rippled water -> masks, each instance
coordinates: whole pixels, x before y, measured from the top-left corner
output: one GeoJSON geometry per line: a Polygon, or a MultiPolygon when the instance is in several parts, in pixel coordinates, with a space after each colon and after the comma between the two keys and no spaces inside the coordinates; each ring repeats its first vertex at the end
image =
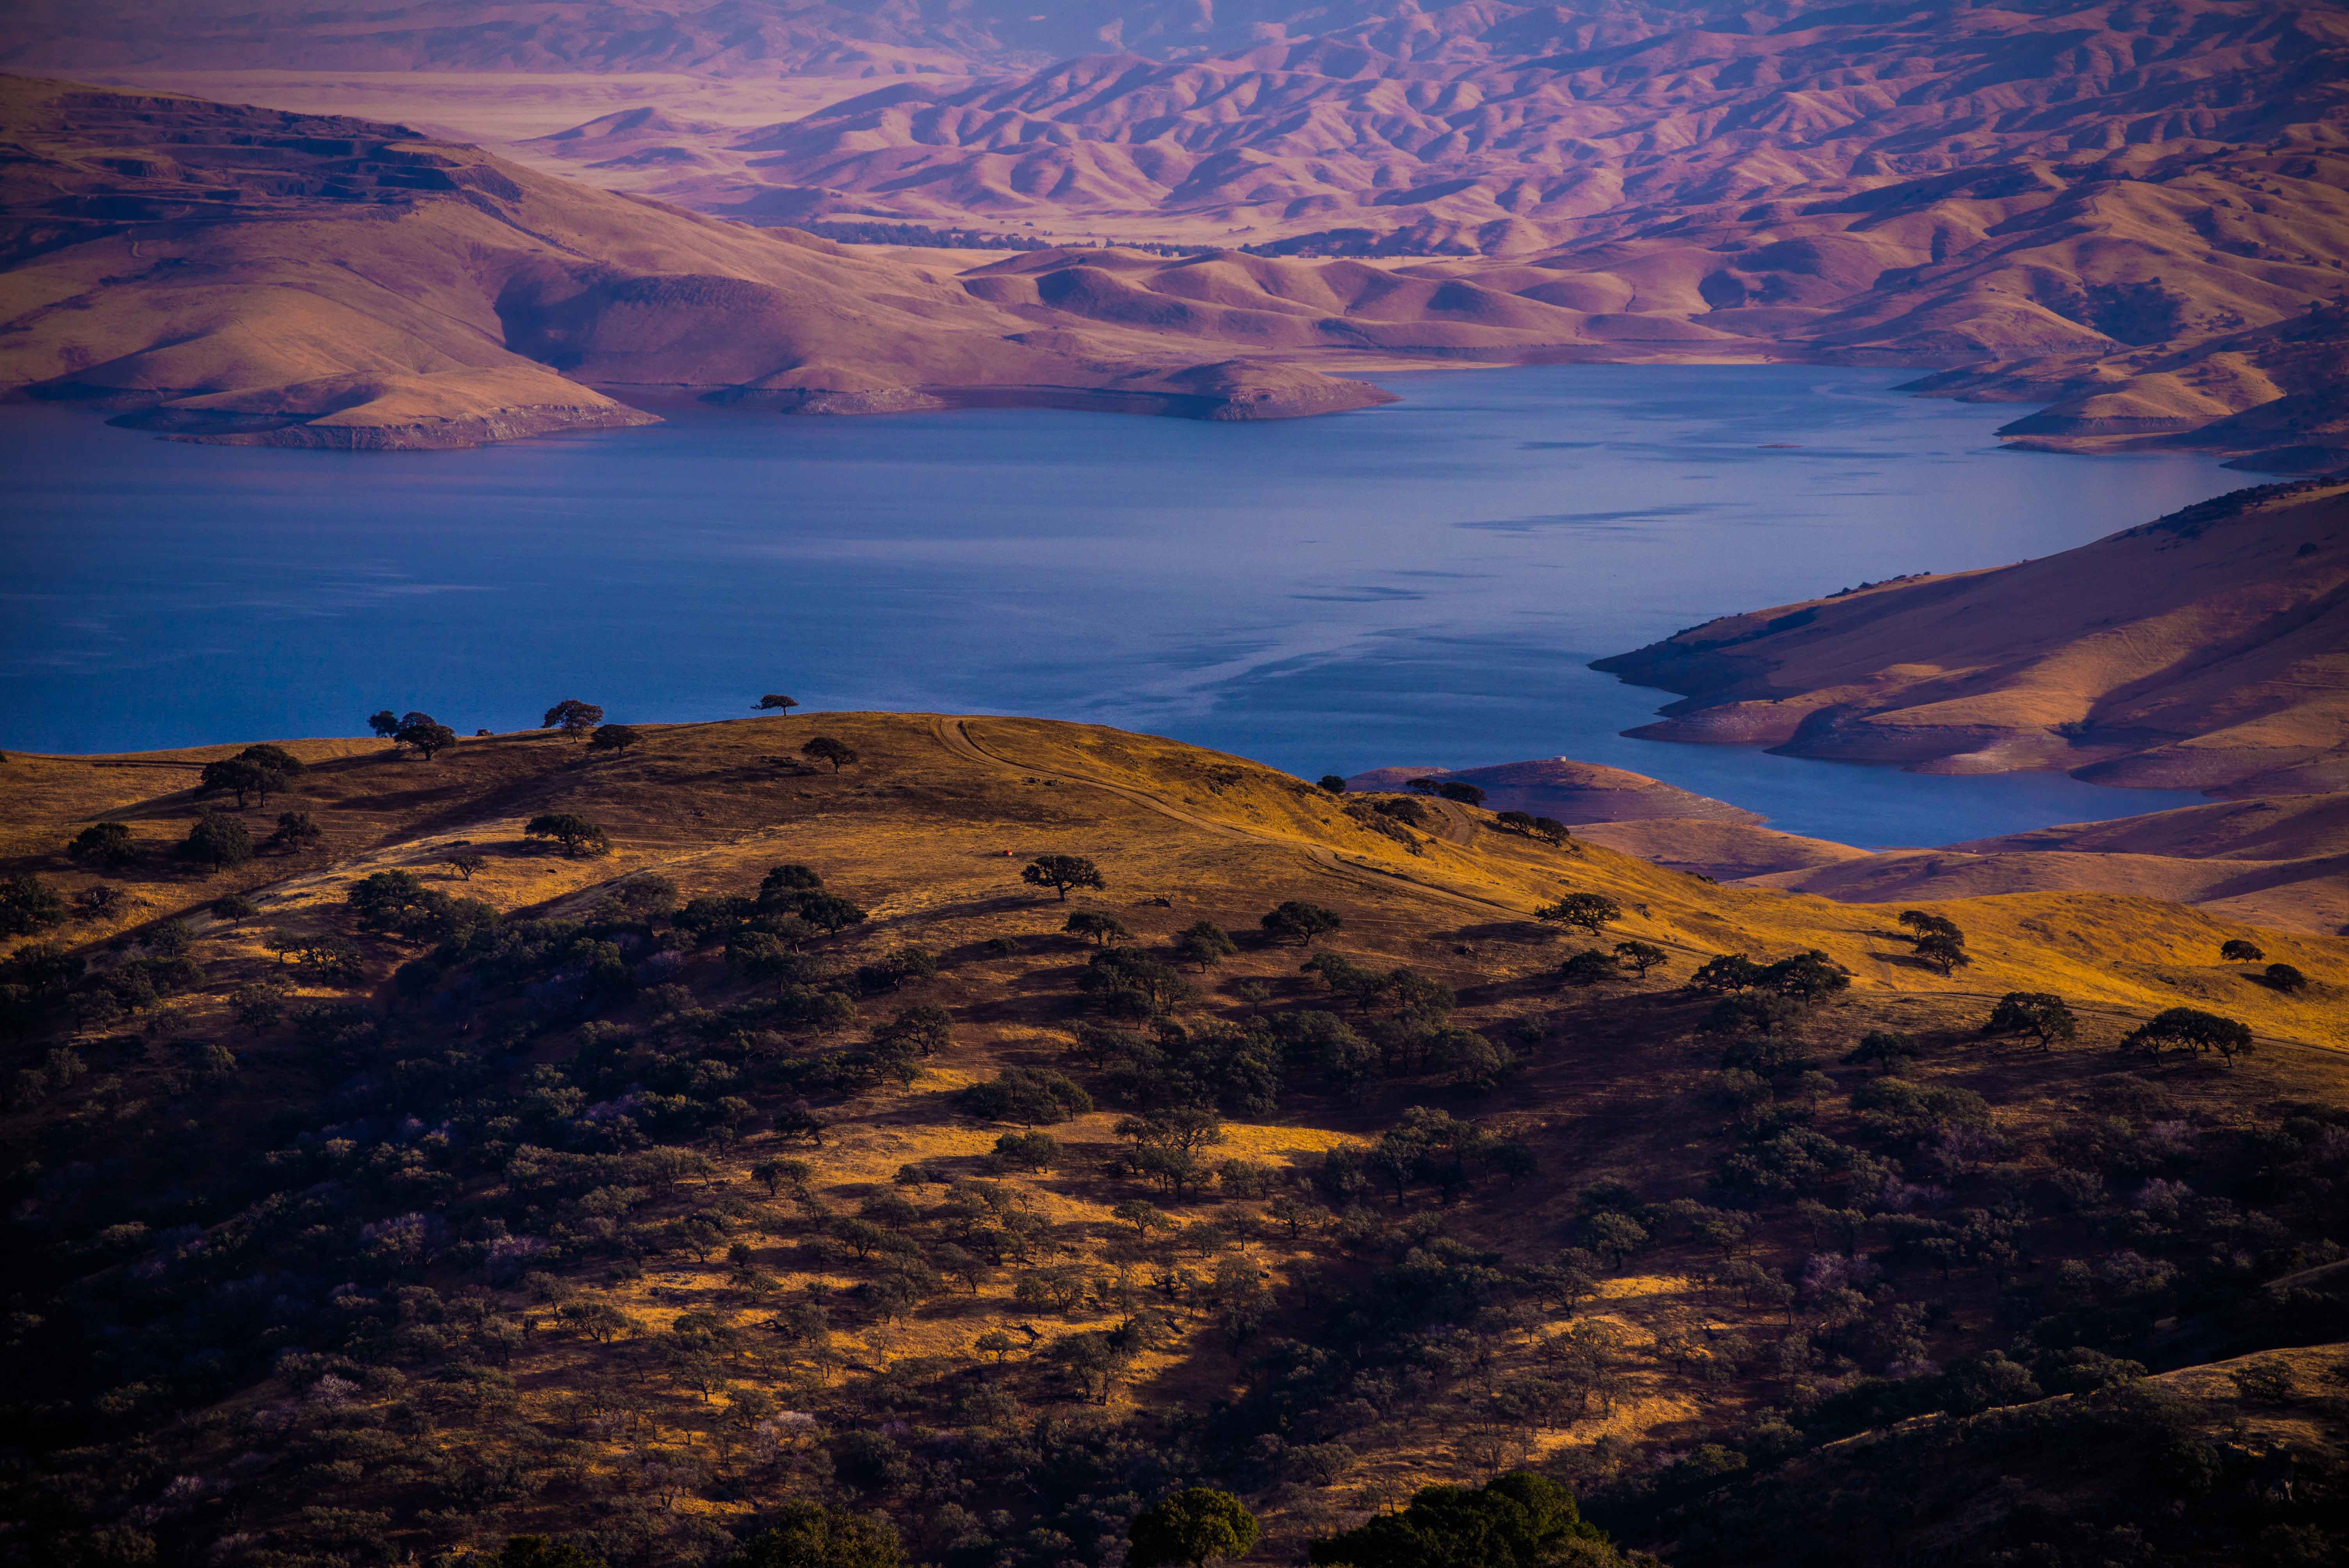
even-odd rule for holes
{"type": "Polygon", "coordinates": [[[461,729],[524,726],[560,696],[600,701],[616,721],[741,716],[762,691],[787,690],[812,708],[880,707],[1030,713],[1137,727],[1247,754],[1309,776],[1392,763],[1462,767],[1558,754],[1630,768],[1765,812],[1779,828],[1866,844],[1930,843],[2191,802],[2191,795],[2101,789],[2052,775],[1948,779],[1620,738],[1670,696],[1625,686],[1582,665],[1702,620],[1908,572],[1984,566],[2058,551],[2248,481],[2199,458],[2090,459],[1998,451],[1991,432],[2020,411],[1917,399],[1890,391],[1900,373],[1805,367],[1567,367],[1383,377],[1404,402],[1364,414],[1247,426],[1019,410],[828,420],[664,404],[669,424],[447,454],[341,455],[163,443],[58,407],[1,409],[0,747],[89,752],[249,738],[352,733],[373,709],[422,707],[461,729]]]}

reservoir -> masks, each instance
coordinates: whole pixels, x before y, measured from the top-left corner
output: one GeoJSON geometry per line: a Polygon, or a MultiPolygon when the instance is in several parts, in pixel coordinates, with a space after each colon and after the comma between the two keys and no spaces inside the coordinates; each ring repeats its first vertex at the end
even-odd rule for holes
{"type": "Polygon", "coordinates": [[[1621,738],[1671,698],[1583,667],[1700,621],[1912,572],[1980,568],[2051,553],[2256,480],[2196,457],[2091,459],[2002,451],[1992,433],[2023,409],[1920,399],[1891,390],[1914,372],[1792,366],[1559,366],[1377,377],[1404,401],[1367,413],[1248,425],[1011,409],[859,418],[796,418],[688,402],[647,402],[667,424],[447,453],[345,454],[195,446],[110,428],[87,411],[26,405],[0,409],[0,748],[87,753],[361,731],[373,710],[423,708],[460,731],[525,727],[562,696],[601,703],[613,721],[746,717],[762,692],[789,692],[811,711],[856,707],[1031,714],[1149,730],[1253,757],[1310,778],[1391,764],[1461,768],[1558,754],[1630,769],[1763,812],[1775,828],[1868,846],[1933,843],[2192,803],[2199,796],[2099,788],[2050,774],[1951,779],[1621,738]]]}

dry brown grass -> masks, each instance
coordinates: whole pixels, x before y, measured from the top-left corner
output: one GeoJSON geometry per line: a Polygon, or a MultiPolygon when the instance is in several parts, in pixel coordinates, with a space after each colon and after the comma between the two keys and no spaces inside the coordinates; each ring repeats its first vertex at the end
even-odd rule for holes
{"type": "MultiPolygon", "coordinates": [[[[1582,1185],[1627,1176],[1651,1197],[1702,1196],[1712,1134],[1692,1097],[1716,1054],[1687,1033],[1703,1004],[1680,989],[1694,960],[1727,949],[1774,957],[1816,945],[1854,970],[1853,989],[1813,1013],[1803,1032],[1829,1058],[1868,1027],[1901,1027],[1927,1044],[1920,1076],[1980,1090],[2023,1142],[2071,1117],[2116,1065],[2107,1048],[2132,1020],[2184,1001],[2239,1015],[2259,1030],[2261,1052],[2231,1072],[2189,1065],[2159,1075],[2192,1116],[2238,1119],[2282,1099],[2342,1100],[2349,942],[2249,928],[2154,901],[2045,893],[1935,904],[1968,930],[1978,963],[1947,981],[1910,961],[1884,911],[1702,882],[1594,845],[1556,849],[1476,824],[1406,848],[1355,825],[1322,792],[1257,765],[1144,736],[1035,721],[830,713],[798,718],[645,727],[646,743],[621,760],[591,760],[572,742],[530,734],[467,740],[430,764],[361,741],[294,742],[313,766],[286,806],[314,811],[328,835],[322,850],[202,878],[156,854],[113,880],[140,902],[125,922],[66,930],[66,940],[98,945],[171,914],[195,915],[209,985],[149,1027],[169,1034],[212,1021],[228,989],[276,967],[258,934],[272,926],[334,927],[347,883],[371,870],[402,865],[510,911],[562,912],[615,876],[656,868],[691,893],[747,891],[776,861],[805,861],[873,914],[841,944],[845,957],[917,942],[942,954],[946,972],[905,995],[950,1010],[957,1043],[915,1085],[852,1101],[822,1149],[782,1150],[755,1136],[676,1202],[731,1205],[760,1267],[791,1293],[849,1288],[854,1270],[805,1261],[795,1209],[751,1181],[750,1165],[778,1151],[806,1156],[821,1203],[849,1213],[911,1162],[972,1175],[999,1130],[957,1113],[949,1091],[1009,1064],[1055,1065],[1067,1041],[1066,999],[1086,951],[1056,934],[1070,907],[1110,909],[1151,944],[1201,918],[1244,931],[1281,898],[1309,898],[1342,913],[1341,949],[1360,961],[1410,965],[1454,986],[1471,1026],[1537,1019],[1549,1039],[1502,1094],[1392,1085],[1353,1105],[1307,1093],[1277,1119],[1231,1125],[1209,1156],[1299,1167],[1340,1140],[1374,1136],[1408,1103],[1442,1103],[1529,1141],[1542,1166],[1519,1191],[1478,1195],[1446,1214],[1447,1233],[1523,1256],[1555,1251],[1582,1185]],[[1628,913],[1608,936],[1653,940],[1674,955],[1651,979],[1561,994],[1546,979],[1568,942],[1526,917],[1566,888],[1608,892],[1628,913]],[[1975,1040],[1986,997],[2010,988],[2056,989],[2083,1008],[2086,1037],[2056,1054],[1975,1040]],[[523,848],[519,823],[550,809],[582,812],[611,831],[612,855],[574,861],[523,848]],[[2241,934],[2318,979],[2309,997],[2282,997],[2215,964],[2218,943],[2241,934]],[[1017,882],[1017,867],[1047,850],[1092,855],[1110,886],[1063,904],[1017,882]],[[840,774],[800,769],[798,746],[819,732],[846,740],[862,759],[840,774]],[[230,887],[250,890],[264,913],[233,932],[200,912],[230,887]],[[470,883],[437,867],[459,839],[490,857],[470,883]],[[1019,939],[1014,957],[981,952],[995,936],[1019,939]]],[[[1718,1259],[1692,1245],[1651,1253],[1582,1316],[1617,1328],[1630,1371],[1622,1401],[1571,1429],[1524,1434],[1529,1454],[1612,1437],[1680,1443],[1754,1397],[1651,1353],[1668,1320],[1758,1334],[1767,1318],[1709,1280],[1718,1259]]],[[[85,823],[120,819],[159,851],[197,815],[181,767],[229,748],[133,758],[13,758],[0,773],[1,872],[35,871],[69,887],[93,881],[56,852],[85,823]]],[[[962,1363],[981,1332],[1024,1323],[1049,1342],[1113,1321],[1104,1309],[1041,1315],[1015,1302],[1008,1269],[969,1292],[957,1286],[899,1323],[843,1320],[836,1369],[797,1357],[773,1385],[784,1406],[895,1363],[962,1363]]],[[[649,1386],[628,1343],[604,1347],[546,1326],[513,1359],[525,1418],[584,1435],[613,1465],[622,1435],[557,1413],[581,1387],[630,1387],[642,1407],[626,1439],[707,1450],[726,1404],[649,1386]]],[[[1114,1117],[1104,1110],[1051,1129],[1067,1157],[1050,1172],[997,1177],[1045,1222],[1052,1248],[1105,1276],[1118,1266],[1112,1204],[1133,1191],[1102,1175],[1114,1117]]],[[[1229,1398],[1244,1368],[1200,1306],[1179,1306],[1177,1337],[1134,1365],[1112,1408],[1229,1398]]],[[[730,1285],[726,1264],[672,1254],[637,1279],[592,1284],[649,1332],[699,1306],[749,1326],[768,1315],[730,1285]]],[[[1455,1429],[1407,1425],[1371,1436],[1345,1495],[1368,1498],[1471,1470],[1492,1456],[1455,1429]]],[[[1291,1239],[1250,1204],[1210,1197],[1178,1207],[1186,1220],[1216,1219],[1279,1292],[1331,1249],[1325,1233],[1291,1239]]],[[[1233,985],[1260,979],[1283,1001],[1312,995],[1295,948],[1253,946],[1202,981],[1207,1006],[1237,1013],[1233,985]]],[[[1960,1278],[1943,1339],[1961,1346],[1990,1327],[1993,1288],[1960,1278]]],[[[1056,1397],[1039,1356],[1024,1346],[993,1377],[1030,1404],[1056,1397]]],[[[1526,1369],[1550,1324],[1512,1337],[1489,1377],[1526,1369]]],[[[279,1047],[254,1045],[245,1077],[265,1077],[279,1047]]],[[[139,1068],[123,1065],[121,1093],[140,1093],[139,1068]]],[[[378,978],[403,954],[378,950],[378,978]]]]}

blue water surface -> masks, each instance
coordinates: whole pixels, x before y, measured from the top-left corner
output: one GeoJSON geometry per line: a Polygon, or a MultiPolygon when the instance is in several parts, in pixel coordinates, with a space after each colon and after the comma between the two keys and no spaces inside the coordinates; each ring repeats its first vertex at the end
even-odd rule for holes
{"type": "Polygon", "coordinates": [[[1388,764],[1464,767],[1559,754],[1631,769],[1762,811],[1782,829],[1867,845],[1932,843],[2191,803],[2189,794],[2106,789],[2047,773],[1959,779],[1621,738],[1669,698],[1583,667],[1700,621],[1909,572],[1982,567],[2060,551],[2246,482],[2201,458],[2064,458],[1998,449],[1992,432],[2021,410],[1915,398],[1891,390],[1906,373],[1835,368],[1560,366],[1381,377],[1403,402],[1363,414],[1250,425],[1024,410],[827,419],[664,403],[665,425],[445,453],[335,454],[167,443],[63,407],[0,408],[0,748],[105,752],[238,738],[352,734],[376,708],[424,708],[461,730],[523,727],[563,696],[601,702],[616,721],[743,717],[761,692],[786,690],[812,709],[867,707],[1035,714],[1135,727],[1248,755],[1310,777],[1388,764]]]}

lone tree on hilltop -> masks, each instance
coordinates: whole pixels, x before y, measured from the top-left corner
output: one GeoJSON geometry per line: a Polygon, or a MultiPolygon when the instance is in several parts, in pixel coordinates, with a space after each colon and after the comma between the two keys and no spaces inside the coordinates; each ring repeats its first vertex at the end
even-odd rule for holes
{"type": "Polygon", "coordinates": [[[1346,782],[1343,777],[1333,773],[1322,776],[1318,781],[1319,788],[1331,795],[1343,795],[1346,791],[1346,782]]]}
{"type": "Polygon", "coordinates": [[[531,819],[523,830],[527,840],[554,842],[559,845],[566,857],[576,857],[584,853],[603,853],[609,850],[608,835],[601,826],[583,817],[571,813],[544,813],[531,819]]]}
{"type": "Polygon", "coordinates": [[[844,766],[859,761],[859,754],[852,748],[832,737],[819,736],[809,739],[801,748],[802,755],[827,763],[835,774],[844,766]]]}
{"type": "Polygon", "coordinates": [[[1433,777],[1423,777],[1409,780],[1405,787],[1411,793],[1427,796],[1438,795],[1443,786],[1443,780],[1433,777]]]}
{"type": "Polygon", "coordinates": [[[2049,993],[2010,992],[1999,999],[1981,1032],[1986,1036],[2029,1036],[2044,1051],[2058,1040],[2068,1042],[2077,1038],[2077,1019],[2062,997],[2049,993]]]}
{"type": "Polygon", "coordinates": [[[1441,799],[1474,807],[1482,807],[1485,799],[1485,792],[1479,787],[1462,781],[1443,782],[1438,790],[1441,799]]]}
{"type": "Polygon", "coordinates": [[[802,705],[794,697],[781,694],[768,694],[761,696],[755,705],[757,711],[776,713],[786,717],[790,710],[802,705]]]}
{"type": "Polygon", "coordinates": [[[2230,939],[2221,945],[2220,953],[2222,961],[2237,963],[2255,963],[2262,961],[2265,957],[2263,951],[2252,942],[2243,939],[2230,939]]]}
{"type": "Polygon", "coordinates": [[[603,726],[594,731],[587,747],[588,753],[619,756],[641,742],[643,737],[639,731],[629,726],[614,724],[603,726]]]}
{"type": "Polygon", "coordinates": [[[548,709],[543,718],[541,727],[556,729],[564,736],[575,739],[584,739],[602,722],[605,711],[601,707],[573,698],[565,698],[548,709]]]}
{"type": "Polygon", "coordinates": [[[136,851],[130,830],[126,824],[113,821],[101,821],[83,830],[67,844],[67,854],[77,863],[102,870],[117,868],[134,858],[136,851]]]}
{"type": "Polygon", "coordinates": [[[1304,901],[1289,900],[1260,917],[1260,926],[1274,941],[1292,941],[1309,948],[1321,937],[1334,934],[1342,928],[1342,918],[1325,907],[1304,901]]]}
{"type": "Polygon", "coordinates": [[[1593,936],[1599,935],[1606,925],[1620,920],[1623,913],[1619,903],[1607,895],[1590,892],[1568,893],[1554,903],[1538,907],[1535,913],[1538,920],[1582,927],[1593,936]]]}
{"type": "Polygon", "coordinates": [[[1215,1489],[1195,1486],[1176,1492],[1136,1514],[1130,1528],[1129,1568],[1203,1568],[1209,1563],[1244,1555],[1253,1548],[1261,1534],[1257,1518],[1233,1494],[1215,1489]]]}
{"type": "Polygon", "coordinates": [[[1029,885],[1053,888],[1063,903],[1071,889],[1102,890],[1106,884],[1098,868],[1089,858],[1063,853],[1047,853],[1035,857],[1020,871],[1021,881],[1029,885]]]}
{"type": "Polygon", "coordinates": [[[1651,944],[1633,940],[1618,943],[1613,950],[1618,962],[1633,969],[1639,978],[1643,979],[1651,968],[1667,962],[1668,955],[1664,950],[1651,944]]]}
{"type": "Polygon", "coordinates": [[[367,721],[370,729],[379,738],[392,740],[401,726],[401,719],[391,710],[387,708],[371,715],[367,721]]]}
{"type": "Polygon", "coordinates": [[[428,762],[440,751],[454,746],[458,738],[452,728],[435,720],[429,715],[412,712],[402,717],[393,736],[396,743],[412,748],[428,762]]]}

